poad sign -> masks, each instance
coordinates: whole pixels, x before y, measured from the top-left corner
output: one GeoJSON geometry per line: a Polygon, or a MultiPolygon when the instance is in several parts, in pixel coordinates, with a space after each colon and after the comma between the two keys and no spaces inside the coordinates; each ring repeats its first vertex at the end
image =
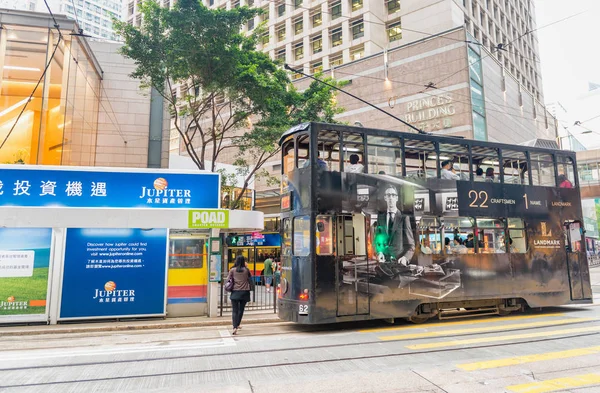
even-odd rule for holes
{"type": "Polygon", "coordinates": [[[202,210],[189,210],[189,218],[188,227],[193,229],[204,228],[229,228],[229,210],[213,209],[204,209],[202,210]]]}

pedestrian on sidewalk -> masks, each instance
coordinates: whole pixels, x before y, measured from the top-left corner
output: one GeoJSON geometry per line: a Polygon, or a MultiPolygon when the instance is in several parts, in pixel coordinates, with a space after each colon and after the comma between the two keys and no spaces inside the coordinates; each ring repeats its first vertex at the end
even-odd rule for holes
{"type": "Polygon", "coordinates": [[[273,265],[275,264],[271,257],[269,256],[264,262],[264,273],[266,292],[270,292],[271,290],[271,286],[273,279],[273,271],[274,273],[273,265]]]}
{"type": "Polygon", "coordinates": [[[250,293],[252,276],[250,270],[247,268],[244,256],[240,255],[236,258],[234,266],[229,272],[228,279],[233,276],[234,284],[230,297],[233,311],[232,313],[233,335],[236,335],[241,323],[245,306],[250,300],[250,293]]]}

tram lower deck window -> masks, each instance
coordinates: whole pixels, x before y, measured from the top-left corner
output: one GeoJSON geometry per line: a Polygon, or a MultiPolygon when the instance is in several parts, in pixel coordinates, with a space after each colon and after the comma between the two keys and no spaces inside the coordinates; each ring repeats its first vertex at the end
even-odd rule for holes
{"type": "Polygon", "coordinates": [[[300,216],[294,218],[293,225],[293,255],[298,256],[308,256],[310,252],[311,241],[310,230],[310,216],[300,216]]]}

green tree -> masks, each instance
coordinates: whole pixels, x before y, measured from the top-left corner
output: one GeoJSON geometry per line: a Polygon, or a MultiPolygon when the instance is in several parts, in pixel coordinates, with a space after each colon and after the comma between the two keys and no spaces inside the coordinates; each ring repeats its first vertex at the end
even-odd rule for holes
{"type": "Polygon", "coordinates": [[[135,62],[136,68],[132,76],[140,81],[143,88],[154,87],[169,105],[173,123],[189,156],[199,169],[214,171],[222,153],[228,149],[235,149],[237,172],[245,177],[243,189],[230,208],[236,208],[252,177],[265,175],[262,165],[279,153],[277,141],[284,130],[301,121],[334,121],[334,115],[343,111],[335,105],[335,90],[316,81],[307,89],[301,92],[293,87],[286,71],[266,54],[256,49],[257,40],[264,32],[264,25],[259,26],[253,34],[245,35],[240,28],[263,10],[240,7],[229,10],[207,8],[197,0],[179,0],[172,9],[163,8],[154,0],[146,0],[141,4],[142,24],[139,28],[122,22],[115,21],[116,32],[126,41],[120,52],[135,62]],[[176,94],[176,85],[185,86],[183,94],[176,94]]]}

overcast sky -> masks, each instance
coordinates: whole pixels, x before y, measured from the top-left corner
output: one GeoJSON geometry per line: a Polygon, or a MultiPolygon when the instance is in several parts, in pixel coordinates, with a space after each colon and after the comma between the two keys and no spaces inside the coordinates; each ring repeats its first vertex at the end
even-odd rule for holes
{"type": "MultiPolygon", "coordinates": [[[[579,99],[588,92],[588,82],[600,84],[600,0],[535,0],[536,11],[544,95],[545,102],[550,103],[558,101],[566,107],[572,120],[584,121],[600,114],[600,93],[592,100],[588,99],[585,103],[579,99]],[[584,11],[584,13],[547,27],[543,26],[584,11]]],[[[594,134],[578,137],[585,145],[592,144],[596,147],[600,147],[600,134],[594,134]]],[[[600,120],[587,123],[588,127],[600,132],[600,120]]],[[[585,130],[575,126],[568,128],[574,135],[585,130]]]]}

